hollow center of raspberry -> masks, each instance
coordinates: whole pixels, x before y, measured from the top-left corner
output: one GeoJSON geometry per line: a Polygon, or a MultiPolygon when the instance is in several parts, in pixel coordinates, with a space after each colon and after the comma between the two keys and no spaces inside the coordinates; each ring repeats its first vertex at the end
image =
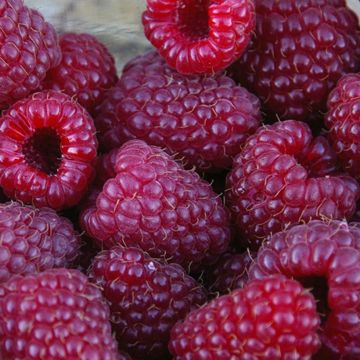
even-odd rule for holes
{"type": "Polygon", "coordinates": [[[209,31],[209,19],[208,12],[210,0],[178,0],[177,13],[177,23],[180,30],[185,37],[191,40],[196,41],[208,37],[209,31]]]}
{"type": "Polygon", "coordinates": [[[327,300],[328,294],[328,287],[326,278],[320,277],[311,277],[307,278],[302,278],[298,279],[305,287],[311,290],[311,292],[316,300],[317,306],[317,311],[320,317],[322,323],[324,323],[330,311],[327,300]]]}
{"type": "Polygon", "coordinates": [[[50,128],[40,128],[26,141],[23,147],[23,153],[25,157],[26,162],[33,167],[38,169],[49,175],[56,174],[61,162],[61,158],[60,139],[57,133],[54,129],[50,128]]]}

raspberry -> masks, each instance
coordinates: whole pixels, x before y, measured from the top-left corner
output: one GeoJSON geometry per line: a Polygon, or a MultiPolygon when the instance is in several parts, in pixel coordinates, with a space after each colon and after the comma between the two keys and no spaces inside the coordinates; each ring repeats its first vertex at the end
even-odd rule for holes
{"type": "Polygon", "coordinates": [[[357,71],[360,67],[360,31],[356,15],[347,8],[344,0],[265,0],[256,2],[257,23],[256,30],[256,36],[246,52],[233,69],[235,76],[263,101],[265,110],[273,118],[302,120],[315,123],[325,110],[327,97],[339,78],[345,73],[357,71]]]}
{"type": "Polygon", "coordinates": [[[210,185],[203,180],[194,172],[185,170],[168,155],[156,147],[150,146],[139,140],[132,140],[123,145],[117,154],[115,168],[116,176],[105,183],[95,202],[87,204],[81,215],[81,225],[90,237],[95,239],[107,249],[117,244],[140,247],[154,257],[162,257],[185,266],[192,264],[197,265],[214,261],[220,254],[226,250],[230,239],[228,212],[224,207],[221,200],[212,190],[210,185]]]}
{"type": "Polygon", "coordinates": [[[360,191],[359,185],[353,178],[343,175],[332,175],[336,169],[336,159],[326,140],[322,136],[313,138],[309,127],[304,123],[289,120],[260,128],[254,135],[249,138],[239,156],[235,159],[233,169],[228,178],[228,188],[227,199],[233,213],[233,218],[244,238],[248,238],[255,249],[267,235],[283,230],[289,224],[324,218],[335,219],[351,218],[356,208],[356,202],[359,197],[360,191]]]}
{"type": "Polygon", "coordinates": [[[43,271],[50,268],[57,267],[68,267],[73,263],[78,254],[80,246],[80,238],[76,233],[70,221],[65,218],[58,216],[54,210],[47,208],[37,209],[30,206],[25,206],[15,202],[0,204],[0,237],[1,241],[0,250],[0,283],[9,279],[12,274],[29,274],[43,271]]]}
{"type": "Polygon", "coordinates": [[[243,288],[247,282],[248,278],[248,274],[247,271],[253,260],[252,254],[248,252],[240,253],[236,253],[228,252],[223,254],[215,264],[205,271],[204,275],[205,285],[206,287],[211,293],[226,294],[236,289],[243,288]]]}
{"type": "Polygon", "coordinates": [[[59,64],[61,60],[61,51],[58,42],[56,32],[52,25],[46,22],[41,14],[35,10],[29,8],[24,5],[22,0],[1,0],[0,6],[0,110],[5,108],[14,102],[25,97],[32,92],[39,88],[41,81],[45,78],[47,71],[59,64]]]}
{"type": "Polygon", "coordinates": [[[117,344],[112,337],[109,319],[109,308],[102,296],[100,290],[88,282],[87,277],[76,270],[58,269],[53,269],[30,276],[14,276],[7,283],[0,285],[0,354],[2,360],[28,359],[41,359],[118,360],[117,344]]]}
{"type": "Polygon", "coordinates": [[[203,288],[177,264],[165,264],[152,258],[141,250],[136,248],[114,247],[110,250],[104,251],[95,257],[89,272],[90,279],[101,288],[105,297],[110,302],[111,318],[113,328],[116,332],[119,343],[136,359],[163,359],[168,358],[168,351],[167,347],[171,329],[176,322],[184,318],[188,313],[206,301],[206,294],[203,288]]]}
{"type": "Polygon", "coordinates": [[[116,177],[116,173],[115,168],[116,160],[119,150],[118,148],[112,150],[105,154],[103,154],[97,157],[96,166],[95,164],[96,173],[96,177],[95,182],[97,186],[101,186],[102,187],[107,180],[116,177]]]}
{"type": "Polygon", "coordinates": [[[360,150],[358,147],[360,143],[358,136],[358,131],[360,131],[360,74],[349,74],[341,78],[334,90],[330,94],[328,101],[328,112],[325,117],[325,124],[329,131],[329,138],[332,145],[336,151],[341,161],[343,168],[358,180],[360,180],[360,150]]]}
{"type": "Polygon", "coordinates": [[[147,0],[147,8],[143,15],[142,20],[146,37],[166,60],[168,64],[179,72],[184,74],[199,73],[207,73],[211,74],[227,67],[241,56],[249,42],[253,30],[255,26],[255,12],[253,0],[185,0],[175,1],[147,0]]]}
{"type": "Polygon", "coordinates": [[[359,356],[360,352],[360,223],[353,223],[349,226],[346,222],[334,221],[326,223],[316,220],[302,225],[294,226],[287,230],[273,235],[269,240],[259,251],[256,262],[250,268],[249,278],[261,279],[269,275],[281,273],[289,277],[294,277],[310,284],[314,284],[314,290],[319,290],[323,286],[328,288],[327,294],[320,296],[320,300],[325,299],[324,313],[325,317],[321,334],[323,343],[339,355],[348,356],[359,356]]]}
{"type": "Polygon", "coordinates": [[[261,121],[259,100],[245,89],[236,85],[234,81],[224,74],[219,74],[209,77],[197,75],[187,76],[179,74],[166,65],[163,59],[154,52],[149,52],[128,63],[119,82],[107,95],[106,99],[98,110],[95,124],[100,133],[100,144],[105,151],[118,147],[128,140],[138,138],[157,146],[164,146],[173,154],[177,154],[179,158],[183,158],[188,165],[195,166],[201,170],[213,171],[231,167],[233,157],[239,152],[239,148],[248,136],[255,132],[261,121]]]}
{"type": "Polygon", "coordinates": [[[67,95],[51,91],[45,91],[31,96],[14,104],[0,119],[0,183],[7,196],[40,207],[45,206],[57,209],[73,206],[78,203],[87,189],[93,174],[93,161],[96,156],[97,145],[94,124],[88,113],[67,95]]]}
{"type": "Polygon", "coordinates": [[[247,359],[251,360],[264,359],[295,359],[310,360],[320,345],[319,337],[316,333],[320,320],[316,312],[316,305],[313,296],[308,292],[296,281],[278,275],[266,278],[261,281],[257,280],[252,281],[243,289],[236,290],[230,294],[221,296],[203,307],[190,313],[183,323],[179,323],[172,329],[169,347],[174,360],[189,359],[205,359],[209,360],[224,359],[247,359]]]}
{"type": "Polygon", "coordinates": [[[79,103],[90,112],[103,100],[105,91],[114,85],[117,81],[117,77],[114,59],[105,46],[95,37],[89,34],[64,33],[60,39],[60,45],[63,57],[61,63],[55,68],[48,72],[43,87],[46,89],[61,90],[71,96],[75,96],[79,103]]]}

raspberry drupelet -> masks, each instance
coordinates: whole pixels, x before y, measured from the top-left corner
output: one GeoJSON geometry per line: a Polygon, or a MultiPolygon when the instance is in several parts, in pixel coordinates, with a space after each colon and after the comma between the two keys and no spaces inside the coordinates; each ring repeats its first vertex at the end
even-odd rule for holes
{"type": "Polygon", "coordinates": [[[236,289],[243,288],[248,280],[248,269],[253,261],[253,257],[256,257],[256,254],[252,254],[249,252],[240,253],[230,252],[225,252],[216,263],[207,269],[206,268],[203,275],[205,288],[211,293],[219,294],[221,295],[226,294],[236,289]]]}
{"type": "Polygon", "coordinates": [[[80,200],[88,188],[93,176],[94,161],[97,150],[97,143],[93,121],[88,113],[79,105],[67,95],[53,91],[44,91],[33,95],[18,102],[8,109],[0,119],[0,185],[8,197],[39,207],[45,206],[58,210],[76,205],[80,200]]]}
{"type": "Polygon", "coordinates": [[[338,356],[335,358],[358,359],[360,352],[360,223],[347,224],[346,222],[338,221],[323,222],[314,220],[306,224],[294,226],[289,229],[274,235],[263,246],[259,251],[255,262],[249,269],[249,279],[265,279],[268,275],[281,273],[288,277],[296,278],[308,287],[313,287],[313,292],[319,302],[318,307],[323,319],[321,330],[322,343],[338,356]]]}
{"type": "Polygon", "coordinates": [[[120,355],[117,350],[117,345],[112,335],[109,319],[110,315],[109,308],[99,289],[89,282],[85,275],[76,270],[60,269],[53,269],[34,275],[22,276],[16,275],[0,286],[0,355],[3,360],[25,359],[30,360],[58,360],[62,359],[93,360],[124,360],[129,358],[124,354],[120,355]]]}
{"type": "Polygon", "coordinates": [[[249,42],[253,30],[255,26],[255,12],[253,0],[185,0],[175,1],[147,0],[147,8],[143,14],[142,20],[146,37],[165,59],[170,66],[179,72],[186,74],[205,73],[212,74],[227,67],[241,56],[249,42]]]}
{"type": "Polygon", "coordinates": [[[114,86],[117,80],[117,76],[114,59],[104,44],[99,41],[96,37],[90,34],[65,33],[61,35],[59,43],[62,51],[62,60],[60,64],[48,72],[42,87],[45,89],[52,89],[58,91],[62,91],[71,96],[75,96],[76,100],[88,111],[92,113],[93,109],[103,100],[106,90],[114,86]]]}
{"type": "Polygon", "coordinates": [[[220,73],[211,77],[198,75],[186,76],[173,71],[156,52],[151,51],[130,61],[125,67],[121,78],[115,87],[108,92],[105,100],[97,110],[95,125],[99,133],[100,148],[105,151],[118,147],[128,140],[141,139],[152,145],[165,147],[169,153],[174,154],[187,165],[202,171],[216,171],[231,167],[234,156],[238,154],[241,146],[248,136],[256,131],[261,122],[260,103],[257,97],[251,94],[244,88],[236,85],[234,81],[224,74],[220,73]]]}
{"type": "Polygon", "coordinates": [[[101,288],[104,296],[110,303],[111,319],[118,341],[122,348],[129,352],[134,359],[167,359],[169,355],[167,347],[170,335],[170,331],[177,321],[181,320],[190,312],[206,302],[206,292],[194,279],[187,275],[182,267],[176,264],[167,264],[154,259],[140,249],[115,246],[110,250],[105,250],[96,256],[89,270],[89,279],[101,288]]]}
{"type": "Polygon", "coordinates": [[[337,163],[335,154],[324,137],[313,137],[309,128],[305,123],[290,120],[259,128],[257,132],[247,140],[243,149],[234,162],[234,166],[227,179],[227,202],[233,215],[233,219],[244,239],[248,239],[251,247],[257,248],[267,236],[284,229],[290,224],[304,222],[314,219],[336,219],[351,218],[356,209],[356,202],[359,198],[360,190],[358,183],[352,177],[336,173],[337,163]]]}
{"type": "Polygon", "coordinates": [[[322,113],[326,111],[326,101],[329,93],[334,87],[337,81],[343,74],[358,71],[360,67],[360,30],[357,16],[346,5],[346,0],[263,0],[256,2],[256,28],[255,35],[250,46],[233,69],[236,78],[263,101],[264,109],[270,118],[283,120],[292,119],[306,121],[318,127],[322,120],[322,113]]]}
{"type": "Polygon", "coordinates": [[[267,359],[276,360],[295,359],[310,360],[321,344],[316,332],[320,322],[314,297],[296,281],[277,275],[249,282],[245,287],[234,291],[228,295],[224,295],[212,301],[201,308],[190,313],[183,322],[179,322],[172,330],[169,345],[174,360],[192,359],[196,360],[205,359],[210,360],[227,359],[256,360],[267,359]]]}
{"type": "Polygon", "coordinates": [[[61,60],[61,53],[56,32],[52,25],[45,21],[42,15],[37,11],[29,8],[25,6],[22,0],[2,0],[0,6],[0,111],[15,102],[27,96],[39,88],[48,71],[58,65],[61,60]]]}
{"type": "Polygon", "coordinates": [[[0,284],[6,281],[14,274],[29,274],[43,271],[55,267],[67,267],[72,266],[79,253],[81,243],[80,236],[76,233],[72,224],[68,219],[61,217],[53,210],[49,208],[37,209],[31,206],[27,206],[14,202],[0,204],[0,284]]]}
{"type": "Polygon", "coordinates": [[[360,74],[348,74],[341,78],[334,89],[329,96],[327,105],[328,111],[325,117],[325,125],[329,131],[329,137],[331,144],[337,153],[342,165],[343,169],[360,181],[360,142],[359,138],[360,124],[360,74]]]}
{"type": "Polygon", "coordinates": [[[106,181],[101,190],[94,189],[95,194],[91,196],[93,200],[87,202],[80,216],[82,229],[104,247],[109,248],[116,244],[139,247],[146,251],[152,256],[167,259],[187,267],[191,265],[194,270],[203,264],[215,261],[227,249],[230,239],[230,228],[228,212],[223,205],[219,196],[215,194],[208,183],[200,178],[198,174],[192,171],[185,170],[167,154],[155,146],[150,146],[139,140],[132,140],[123,145],[118,151],[115,161],[115,170],[116,176],[106,181]]]}

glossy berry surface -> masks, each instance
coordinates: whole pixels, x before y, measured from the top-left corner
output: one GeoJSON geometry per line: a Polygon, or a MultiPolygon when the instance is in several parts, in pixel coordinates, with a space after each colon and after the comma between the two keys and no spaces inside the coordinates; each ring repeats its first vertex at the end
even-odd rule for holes
{"type": "Polygon", "coordinates": [[[59,93],[52,91],[44,91],[33,95],[14,104],[0,119],[0,184],[8,197],[39,207],[50,207],[58,210],[77,204],[86,191],[93,176],[93,161],[96,156],[97,144],[93,121],[86,111],[66,94],[59,93]]]}
{"type": "Polygon", "coordinates": [[[7,281],[14,274],[30,274],[43,271],[55,267],[67,267],[71,266],[78,255],[80,246],[80,238],[75,231],[71,222],[67,219],[58,215],[54,210],[47,208],[37,209],[31,206],[27,206],[14,202],[0,204],[0,283],[7,281]]]}
{"type": "Polygon", "coordinates": [[[165,359],[169,356],[167,348],[171,329],[176,322],[183,319],[190,311],[195,309],[206,301],[206,294],[204,289],[177,264],[167,264],[154,259],[138,248],[114,247],[110,250],[103,251],[95,257],[89,272],[90,280],[102,289],[103,294],[110,304],[111,314],[111,320],[120,345],[130,353],[135,359],[165,359]]]}
{"type": "Polygon", "coordinates": [[[2,0],[0,6],[0,110],[6,108],[17,100],[22,99],[32,92],[39,88],[41,81],[45,78],[47,71],[58,65],[61,59],[61,53],[56,32],[52,25],[46,22],[41,14],[37,11],[29,8],[25,6],[22,0],[2,0]]]}
{"type": "Polygon", "coordinates": [[[324,112],[326,108],[326,101],[329,93],[343,74],[360,70],[360,30],[357,17],[352,11],[347,8],[345,0],[308,0],[304,1],[290,0],[266,0],[256,2],[257,24],[252,44],[234,67],[236,78],[258,96],[263,101],[265,111],[275,119],[293,119],[311,122],[319,122],[320,112],[324,112]]]}
{"type": "Polygon", "coordinates": [[[221,200],[213,191],[208,183],[203,180],[194,172],[185,170],[168,155],[159,148],[151,146],[139,140],[133,140],[126,143],[118,152],[115,165],[116,176],[107,181],[93,203],[88,202],[81,215],[81,225],[88,235],[96,240],[106,248],[110,248],[114,245],[121,244],[140,247],[154,257],[161,257],[185,266],[194,265],[215,260],[219,255],[225,251],[230,240],[230,234],[228,212],[224,207],[221,200]]]}
{"type": "Polygon", "coordinates": [[[238,253],[226,252],[221,256],[217,262],[206,270],[205,271],[203,276],[206,289],[208,289],[210,293],[214,293],[222,295],[229,293],[233,290],[243,288],[248,280],[248,269],[252,263],[256,254],[252,255],[250,252],[238,253]]]}
{"type": "Polygon", "coordinates": [[[173,71],[156,52],[151,51],[130,61],[125,67],[122,77],[115,87],[107,93],[106,99],[99,108],[95,121],[99,136],[101,148],[106,151],[119,146],[128,140],[137,138],[145,141],[149,144],[163,147],[190,166],[196,166],[199,170],[214,171],[231,167],[233,158],[238,152],[245,139],[257,129],[261,122],[260,103],[258,99],[244,88],[236,85],[234,81],[224,74],[218,74],[211,77],[198,75],[186,76],[173,71]]]}
{"type": "Polygon", "coordinates": [[[105,91],[114,85],[117,80],[117,76],[114,59],[106,47],[94,36],[90,34],[65,33],[60,38],[59,42],[62,53],[62,61],[58,66],[49,71],[43,84],[43,88],[63,91],[67,94],[74,97],[82,106],[90,112],[103,100],[105,91]]]}
{"type": "Polygon", "coordinates": [[[296,359],[309,360],[319,347],[320,341],[316,332],[319,326],[320,320],[316,312],[316,306],[314,297],[296,281],[279,275],[249,282],[245,288],[236,290],[228,295],[223,295],[201,308],[190,313],[182,323],[178,323],[172,330],[169,346],[174,360],[191,359],[196,360],[239,359],[243,360],[278,359],[296,359]]]}
{"type": "Polygon", "coordinates": [[[350,218],[356,210],[356,202],[359,197],[359,186],[353,177],[335,174],[337,170],[335,154],[323,136],[313,137],[309,128],[305,123],[289,120],[260,128],[256,133],[248,139],[242,151],[235,160],[233,168],[227,179],[228,186],[227,199],[235,221],[243,237],[249,239],[250,246],[257,247],[269,235],[283,229],[290,224],[304,222],[314,219],[337,219],[350,218]]]}
{"type": "Polygon", "coordinates": [[[249,278],[266,279],[267,275],[280,273],[290,277],[297,278],[307,284],[313,286],[313,292],[317,292],[322,284],[317,280],[322,279],[328,290],[317,300],[324,301],[322,312],[323,320],[321,335],[323,344],[345,358],[357,359],[359,355],[360,345],[360,223],[353,223],[349,225],[345,222],[333,221],[326,223],[319,221],[312,221],[307,224],[295,226],[285,231],[273,235],[269,240],[259,251],[256,262],[250,268],[249,278]]]}
{"type": "Polygon", "coordinates": [[[325,117],[325,125],[328,129],[330,142],[337,153],[341,161],[343,169],[348,172],[358,180],[360,180],[360,143],[358,133],[360,130],[360,74],[348,74],[341,78],[334,89],[329,96],[327,105],[328,111],[325,117]]]}
{"type": "Polygon", "coordinates": [[[146,37],[165,59],[170,66],[179,72],[186,74],[205,73],[212,74],[227,67],[241,56],[249,42],[255,23],[254,5],[252,0],[187,0],[173,1],[147,0],[147,8],[143,14],[142,20],[146,37]]]}
{"type": "Polygon", "coordinates": [[[119,360],[116,343],[112,336],[109,318],[109,308],[102,296],[100,290],[88,282],[87,277],[76,270],[60,269],[53,269],[31,276],[15,276],[0,286],[0,355],[3,360],[27,359],[46,360],[74,359],[83,360],[119,360]]]}

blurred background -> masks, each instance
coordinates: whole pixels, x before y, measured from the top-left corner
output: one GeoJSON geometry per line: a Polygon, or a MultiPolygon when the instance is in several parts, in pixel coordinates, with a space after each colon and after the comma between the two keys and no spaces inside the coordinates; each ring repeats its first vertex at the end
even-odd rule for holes
{"type": "Polygon", "coordinates": [[[143,52],[150,46],[143,34],[141,22],[141,15],[147,1],[143,0],[58,0],[54,1],[44,0],[24,0],[25,4],[30,7],[38,9],[56,28],[60,32],[70,31],[77,32],[88,32],[95,35],[106,44],[116,59],[117,67],[120,72],[123,65],[132,57],[143,52]]]}
{"type": "MultiPolygon", "coordinates": [[[[143,34],[141,23],[141,14],[146,5],[146,0],[58,0],[54,1],[44,0],[24,0],[28,6],[39,9],[48,20],[53,23],[59,32],[69,31],[80,32],[88,32],[94,34],[107,45],[116,59],[117,67],[120,72],[124,64],[132,57],[143,52],[150,47],[143,34]]],[[[348,5],[354,9],[360,15],[360,0],[348,0],[348,5]]]]}

